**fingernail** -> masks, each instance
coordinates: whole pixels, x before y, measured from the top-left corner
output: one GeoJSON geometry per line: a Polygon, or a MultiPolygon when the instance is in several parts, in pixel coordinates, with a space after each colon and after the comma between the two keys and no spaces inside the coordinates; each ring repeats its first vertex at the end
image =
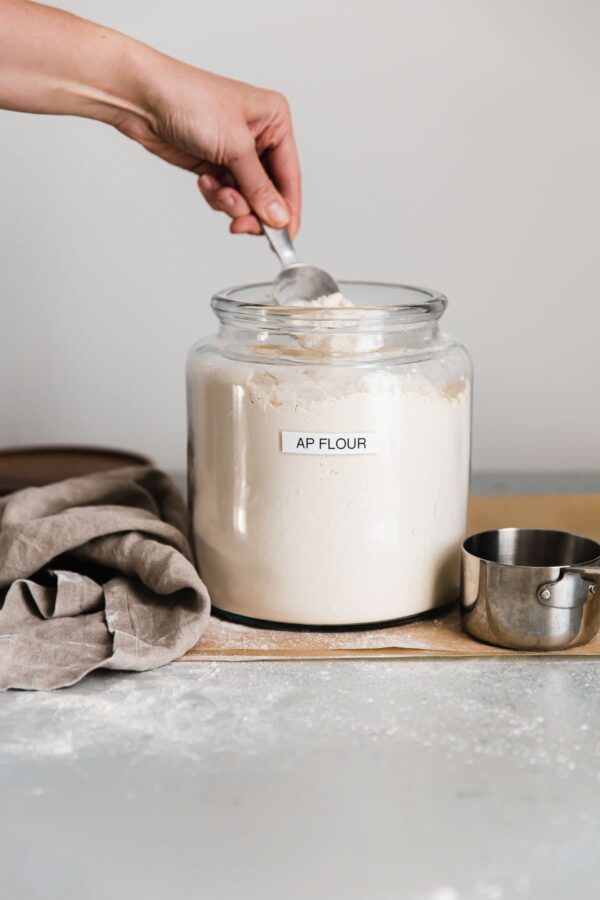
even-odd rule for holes
{"type": "Polygon", "coordinates": [[[227,193],[229,194],[224,195],[221,201],[225,204],[224,205],[230,208],[232,208],[235,204],[235,197],[231,194],[227,193]]]}
{"type": "Polygon", "coordinates": [[[208,192],[212,192],[218,189],[219,185],[217,181],[211,176],[207,174],[202,174],[199,179],[201,185],[204,190],[208,192]]]}
{"type": "Polygon", "coordinates": [[[273,222],[276,225],[282,227],[286,225],[289,220],[289,216],[284,206],[278,201],[273,201],[267,208],[267,213],[269,220],[273,222]]]}

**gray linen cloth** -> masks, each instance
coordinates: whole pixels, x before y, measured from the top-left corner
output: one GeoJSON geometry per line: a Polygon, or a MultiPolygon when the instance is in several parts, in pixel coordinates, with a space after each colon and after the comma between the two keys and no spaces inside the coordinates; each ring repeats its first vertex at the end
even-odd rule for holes
{"type": "Polygon", "coordinates": [[[186,509],[172,482],[162,473],[148,466],[136,466],[75,478],[39,488],[22,489],[0,500],[0,690],[11,688],[46,690],[73,684],[94,669],[146,670],[162,665],[182,655],[198,641],[208,623],[210,606],[207,591],[194,566],[185,533],[186,509]]]}

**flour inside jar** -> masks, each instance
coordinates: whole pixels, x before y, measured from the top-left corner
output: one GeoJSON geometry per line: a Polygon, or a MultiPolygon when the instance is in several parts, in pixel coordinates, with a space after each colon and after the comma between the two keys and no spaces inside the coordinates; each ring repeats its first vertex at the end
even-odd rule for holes
{"type": "Polygon", "coordinates": [[[332,355],[342,353],[364,352],[376,349],[382,345],[383,339],[381,332],[377,331],[370,333],[343,332],[348,328],[355,315],[350,311],[355,309],[354,304],[340,292],[328,295],[324,295],[311,301],[299,301],[289,304],[289,306],[315,310],[339,310],[335,316],[335,320],[328,322],[327,330],[319,330],[319,319],[314,322],[314,333],[303,333],[297,337],[298,344],[302,347],[311,350],[319,350],[332,355]]]}

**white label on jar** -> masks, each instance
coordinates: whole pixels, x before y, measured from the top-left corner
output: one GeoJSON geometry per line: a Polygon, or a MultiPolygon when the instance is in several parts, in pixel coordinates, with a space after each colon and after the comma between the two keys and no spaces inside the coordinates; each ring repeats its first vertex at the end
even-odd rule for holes
{"type": "Polygon", "coordinates": [[[318,455],[349,455],[374,454],[378,452],[379,448],[378,434],[374,432],[346,433],[302,432],[294,432],[282,431],[282,453],[318,455]]]}

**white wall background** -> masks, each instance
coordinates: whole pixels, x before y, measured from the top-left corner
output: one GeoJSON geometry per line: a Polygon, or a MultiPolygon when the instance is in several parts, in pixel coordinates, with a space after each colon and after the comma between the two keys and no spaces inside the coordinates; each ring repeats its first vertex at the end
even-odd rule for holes
{"type": "MultiPolygon", "coordinates": [[[[303,257],[323,264],[340,276],[394,280],[440,288],[450,297],[446,328],[470,347],[476,367],[475,458],[476,469],[598,469],[600,465],[600,115],[600,7],[596,0],[364,0],[304,0],[296,4],[265,0],[169,0],[69,0],[70,10],[131,34],[193,64],[284,91],[292,103],[306,186],[304,224],[298,244],[303,257]]],[[[92,442],[143,450],[169,469],[183,469],[185,456],[184,357],[190,344],[214,327],[208,299],[218,287],[273,276],[275,263],[261,239],[229,237],[224,219],[203,206],[192,176],[169,167],[105,126],[77,119],[43,118],[0,111],[0,444],[58,441],[92,442]]]]}

